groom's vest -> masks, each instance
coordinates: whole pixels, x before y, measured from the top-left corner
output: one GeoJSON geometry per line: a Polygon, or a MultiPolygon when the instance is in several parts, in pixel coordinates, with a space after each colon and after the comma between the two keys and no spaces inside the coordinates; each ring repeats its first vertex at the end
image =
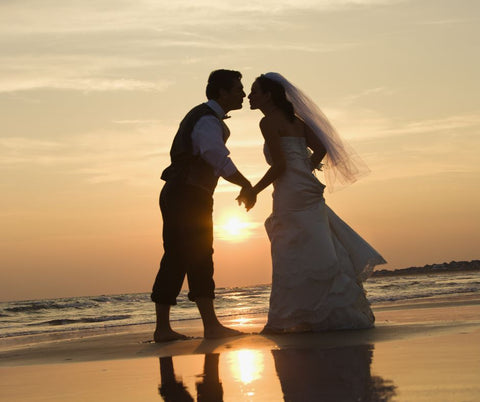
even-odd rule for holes
{"type": "Polygon", "coordinates": [[[192,109],[183,119],[176,134],[170,151],[171,163],[163,172],[161,178],[170,183],[174,183],[180,185],[193,185],[201,188],[211,194],[213,194],[219,178],[216,176],[212,167],[198,155],[193,154],[192,140],[191,136],[194,126],[201,117],[208,115],[212,115],[217,117],[214,111],[205,104],[200,104],[192,109]]]}

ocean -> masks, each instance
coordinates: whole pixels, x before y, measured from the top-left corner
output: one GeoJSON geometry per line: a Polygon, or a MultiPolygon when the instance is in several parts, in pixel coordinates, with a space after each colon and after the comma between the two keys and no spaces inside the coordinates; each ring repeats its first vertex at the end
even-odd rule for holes
{"type": "MultiPolygon", "coordinates": [[[[7,340],[29,336],[56,335],[67,336],[87,330],[97,331],[108,330],[109,332],[124,331],[137,325],[154,324],[155,320],[154,305],[150,300],[149,293],[122,294],[4,302],[0,302],[0,339],[7,340]]],[[[415,275],[372,277],[365,284],[368,298],[374,308],[376,303],[398,301],[435,296],[451,296],[480,291],[480,272],[438,273],[415,275]]],[[[267,314],[270,289],[270,284],[236,288],[218,288],[216,292],[215,307],[219,318],[263,315],[267,314]]],[[[178,305],[172,308],[171,317],[172,321],[196,320],[199,316],[195,305],[186,298],[186,291],[182,291],[178,299],[178,305]]]]}

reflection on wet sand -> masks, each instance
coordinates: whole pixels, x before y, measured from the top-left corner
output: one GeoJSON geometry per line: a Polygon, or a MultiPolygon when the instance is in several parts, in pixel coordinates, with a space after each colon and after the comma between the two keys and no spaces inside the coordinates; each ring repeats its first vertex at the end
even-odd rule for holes
{"type": "MultiPolygon", "coordinates": [[[[201,376],[202,380],[196,383],[197,397],[197,402],[219,402],[223,401],[223,389],[219,377],[218,365],[219,361],[219,354],[206,354],[204,360],[204,370],[201,376]]],[[[161,382],[159,386],[159,392],[165,402],[184,402],[195,401],[187,390],[182,380],[178,380],[175,375],[172,357],[163,357],[159,359],[160,363],[160,368],[161,382]]]]}
{"type": "MultiPolygon", "coordinates": [[[[337,347],[328,349],[316,348],[293,348],[257,350],[243,349],[219,353],[208,353],[204,355],[203,373],[196,375],[195,370],[201,371],[201,361],[186,379],[186,385],[181,377],[177,378],[174,371],[174,357],[160,357],[160,370],[161,382],[158,389],[164,401],[181,402],[193,401],[195,389],[197,401],[222,402],[225,393],[226,399],[244,397],[250,400],[277,399],[288,401],[333,401],[337,402],[350,401],[390,401],[396,393],[393,382],[371,374],[373,351],[373,345],[356,345],[358,346],[337,347]]],[[[183,372],[181,361],[177,361],[183,372]]],[[[201,359],[201,355],[197,355],[196,359],[201,359]]]]}
{"type": "Polygon", "coordinates": [[[391,381],[371,375],[370,367],[372,360],[373,345],[359,345],[327,349],[290,349],[272,350],[278,377],[280,381],[285,401],[389,401],[395,394],[395,387],[391,381]]]}
{"type": "Polygon", "coordinates": [[[260,351],[245,349],[231,352],[228,355],[231,369],[235,379],[240,381],[244,384],[247,385],[261,377],[264,363],[263,355],[260,351]]]}
{"type": "Polygon", "coordinates": [[[160,361],[160,368],[161,382],[158,388],[160,395],[163,397],[164,401],[171,402],[177,401],[182,402],[189,402],[194,400],[187,390],[182,381],[177,379],[175,375],[173,364],[172,357],[163,357],[159,359],[160,361]]]}
{"type": "Polygon", "coordinates": [[[219,362],[219,354],[205,354],[204,369],[202,381],[196,383],[197,395],[197,402],[219,402],[223,401],[223,390],[221,382],[220,382],[218,366],[219,362]]]}

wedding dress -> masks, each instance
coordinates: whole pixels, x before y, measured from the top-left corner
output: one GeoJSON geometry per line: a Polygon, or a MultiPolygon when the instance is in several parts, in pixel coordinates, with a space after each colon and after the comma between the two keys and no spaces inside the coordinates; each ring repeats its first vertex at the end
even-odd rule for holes
{"type": "MultiPolygon", "coordinates": [[[[273,270],[269,314],[265,331],[315,331],[372,327],[375,319],[364,291],[362,283],[373,270],[374,266],[386,262],[377,252],[326,205],[323,196],[324,186],[311,171],[308,151],[304,137],[281,137],[281,144],[286,160],[286,168],[282,175],[274,181],[273,204],[272,214],[267,218],[265,225],[271,244],[273,270]]],[[[267,146],[264,151],[267,162],[271,163],[267,146]]]]}

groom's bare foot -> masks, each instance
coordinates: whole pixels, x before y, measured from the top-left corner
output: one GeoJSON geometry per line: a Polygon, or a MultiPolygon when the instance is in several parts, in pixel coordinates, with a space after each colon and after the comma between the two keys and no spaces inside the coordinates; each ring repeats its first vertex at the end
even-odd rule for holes
{"type": "Polygon", "coordinates": [[[244,333],[240,331],[222,326],[222,325],[213,328],[205,329],[204,332],[204,338],[209,339],[215,339],[231,337],[242,335],[244,335],[244,333]]]}
{"type": "Polygon", "coordinates": [[[157,343],[167,342],[177,340],[184,340],[189,339],[189,337],[172,330],[160,331],[155,330],[154,335],[154,342],[157,343]]]}

